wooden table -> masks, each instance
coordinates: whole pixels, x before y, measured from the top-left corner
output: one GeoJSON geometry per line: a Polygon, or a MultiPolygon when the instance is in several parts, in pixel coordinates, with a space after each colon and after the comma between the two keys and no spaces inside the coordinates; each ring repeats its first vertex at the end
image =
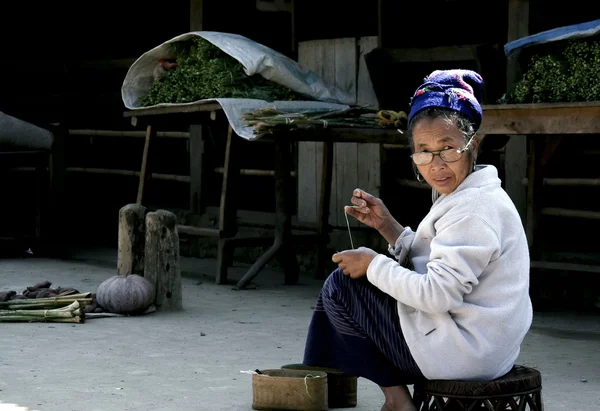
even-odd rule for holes
{"type": "Polygon", "coordinates": [[[590,137],[594,134],[600,134],[600,102],[577,102],[573,103],[551,103],[529,104],[483,105],[483,121],[480,134],[500,134],[509,135],[513,138],[528,138],[528,155],[527,176],[523,182],[527,187],[527,204],[525,226],[532,260],[531,267],[538,268],[600,273],[600,267],[587,264],[565,263],[540,260],[541,252],[535,240],[535,235],[541,216],[546,215],[592,219],[596,220],[600,219],[600,211],[578,210],[543,207],[542,187],[545,185],[582,186],[596,187],[600,186],[598,179],[552,179],[544,178],[544,168],[561,143],[564,135],[578,135],[582,137],[590,137]]]}
{"type": "MultiPolygon", "coordinates": [[[[406,137],[394,129],[370,129],[332,128],[316,130],[297,130],[279,133],[259,139],[271,141],[275,144],[274,175],[276,184],[275,195],[276,210],[275,215],[274,236],[270,238],[238,238],[236,221],[237,207],[235,199],[237,187],[237,178],[241,173],[236,146],[237,137],[229,123],[228,128],[221,193],[218,229],[178,225],[179,233],[195,236],[209,236],[218,238],[218,256],[216,284],[227,284],[227,269],[231,262],[234,246],[251,246],[270,241],[272,245],[250,268],[237,284],[237,288],[245,288],[272,258],[278,257],[285,274],[285,284],[297,283],[299,271],[291,228],[291,216],[289,200],[289,192],[293,187],[290,181],[291,147],[292,142],[305,141],[323,142],[323,172],[321,184],[321,194],[316,234],[318,243],[317,260],[317,276],[321,277],[325,275],[326,248],[328,241],[328,226],[333,157],[333,143],[338,142],[406,144],[406,137]]],[[[144,187],[148,174],[148,155],[151,141],[156,132],[156,125],[162,117],[175,115],[190,126],[191,190],[191,212],[200,211],[200,194],[202,154],[204,146],[201,133],[203,119],[197,114],[210,112],[214,118],[214,112],[223,109],[216,103],[194,105],[139,109],[125,112],[124,117],[131,117],[134,126],[141,122],[146,124],[146,137],[142,159],[137,201],[143,202],[144,187]]]]}

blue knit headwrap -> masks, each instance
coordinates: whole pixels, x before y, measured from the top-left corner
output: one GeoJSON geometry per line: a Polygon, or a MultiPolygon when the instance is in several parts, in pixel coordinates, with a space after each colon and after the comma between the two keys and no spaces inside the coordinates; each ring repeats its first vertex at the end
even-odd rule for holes
{"type": "Polygon", "coordinates": [[[483,84],[484,84],[482,77],[477,73],[470,70],[454,69],[452,70],[436,70],[424,79],[424,83],[419,86],[411,99],[410,112],[408,118],[409,125],[415,114],[426,108],[433,107],[437,107],[446,108],[457,111],[463,114],[472,121],[476,130],[478,130],[482,121],[482,109],[480,103],[482,99],[483,84]]]}

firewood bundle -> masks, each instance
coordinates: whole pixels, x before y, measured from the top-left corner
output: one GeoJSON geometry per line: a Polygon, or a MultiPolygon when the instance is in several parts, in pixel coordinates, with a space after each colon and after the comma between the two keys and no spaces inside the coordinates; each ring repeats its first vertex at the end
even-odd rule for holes
{"type": "Polygon", "coordinates": [[[86,312],[93,312],[96,308],[95,300],[91,292],[81,293],[73,288],[60,288],[53,289],[50,282],[46,281],[27,288],[21,293],[12,290],[0,292],[0,322],[53,322],[84,323],[86,312]]]}

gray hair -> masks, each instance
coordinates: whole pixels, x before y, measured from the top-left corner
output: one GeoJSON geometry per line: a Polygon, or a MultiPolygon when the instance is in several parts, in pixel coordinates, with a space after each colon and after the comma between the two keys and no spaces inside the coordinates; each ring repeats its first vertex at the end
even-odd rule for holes
{"type": "Polygon", "coordinates": [[[443,118],[447,123],[452,124],[458,128],[458,129],[463,135],[466,144],[476,132],[473,124],[470,119],[463,114],[454,110],[438,107],[429,107],[417,113],[413,118],[408,126],[408,141],[412,151],[414,154],[413,128],[420,120],[424,119],[443,118]]]}

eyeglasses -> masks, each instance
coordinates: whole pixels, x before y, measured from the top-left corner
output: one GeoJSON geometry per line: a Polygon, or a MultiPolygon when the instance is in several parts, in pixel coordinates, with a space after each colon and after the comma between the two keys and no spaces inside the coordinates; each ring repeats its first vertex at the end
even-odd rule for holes
{"type": "Polygon", "coordinates": [[[432,151],[426,151],[415,153],[410,156],[416,165],[426,165],[432,162],[436,154],[445,162],[449,163],[459,161],[462,157],[464,152],[468,150],[473,139],[475,135],[473,135],[468,142],[464,148],[460,149],[451,148],[442,150],[432,151]]]}

